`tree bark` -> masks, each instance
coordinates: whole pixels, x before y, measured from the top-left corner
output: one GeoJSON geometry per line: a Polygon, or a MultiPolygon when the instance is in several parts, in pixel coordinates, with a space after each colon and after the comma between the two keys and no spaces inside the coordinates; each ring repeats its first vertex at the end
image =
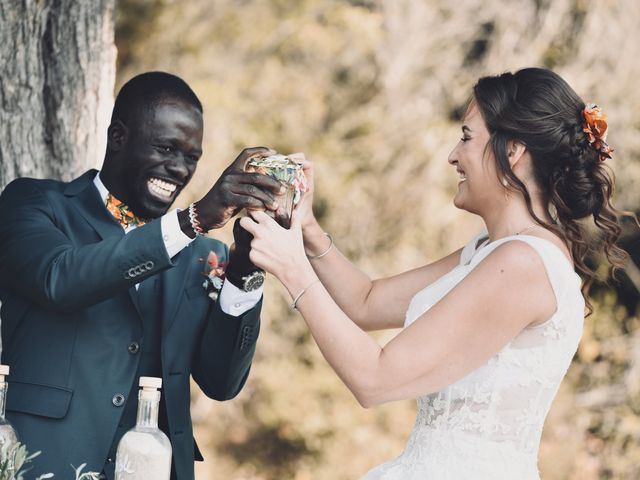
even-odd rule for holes
{"type": "Polygon", "coordinates": [[[14,178],[25,176],[69,180],[88,168],[99,164],[104,152],[109,115],[113,100],[116,50],[114,44],[114,0],[0,0],[0,190],[14,178]]]}

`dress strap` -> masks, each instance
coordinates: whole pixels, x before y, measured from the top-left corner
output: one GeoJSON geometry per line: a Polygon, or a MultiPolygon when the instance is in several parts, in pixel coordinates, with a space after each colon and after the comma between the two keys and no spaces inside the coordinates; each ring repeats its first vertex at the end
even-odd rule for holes
{"type": "Polygon", "coordinates": [[[560,248],[551,241],[539,237],[528,235],[512,235],[496,240],[482,247],[472,259],[471,263],[474,267],[496,248],[501,245],[510,241],[521,241],[530,245],[538,254],[542,260],[548,277],[556,296],[560,296],[565,292],[567,288],[574,289],[576,285],[579,289],[581,282],[580,278],[567,258],[560,248]]]}
{"type": "Polygon", "coordinates": [[[486,229],[484,229],[472,238],[464,247],[462,251],[460,256],[460,260],[459,264],[464,265],[469,264],[475,254],[479,249],[479,247],[482,243],[483,239],[488,239],[488,235],[486,229]]]}

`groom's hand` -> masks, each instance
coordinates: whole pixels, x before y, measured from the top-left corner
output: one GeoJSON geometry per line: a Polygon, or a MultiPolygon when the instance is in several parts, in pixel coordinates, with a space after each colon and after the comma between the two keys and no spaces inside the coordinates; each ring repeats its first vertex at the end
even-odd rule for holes
{"type": "MultiPolygon", "coordinates": [[[[280,193],[283,187],[278,181],[266,175],[255,173],[249,173],[244,171],[246,164],[252,157],[273,155],[274,151],[265,147],[245,148],[237,157],[223,172],[218,180],[204,197],[195,203],[197,214],[202,227],[206,231],[223,226],[243,208],[254,210],[268,210],[275,211],[278,207],[274,202],[274,195],[280,193]]],[[[191,227],[187,210],[178,213],[181,228],[188,235],[193,237],[194,233],[191,227]]]]}
{"type": "Polygon", "coordinates": [[[249,256],[251,248],[251,242],[254,237],[240,225],[240,218],[235,220],[233,228],[234,242],[230,250],[230,258],[227,270],[227,274],[231,273],[232,276],[241,277],[260,269],[252,263],[249,256]]]}
{"type": "Polygon", "coordinates": [[[196,205],[202,223],[206,230],[222,227],[243,208],[258,210],[275,210],[274,203],[274,195],[280,192],[281,186],[278,181],[268,176],[257,173],[245,173],[245,166],[251,158],[258,156],[262,157],[274,154],[276,152],[266,147],[245,148],[232,163],[229,167],[227,167],[212,188],[196,205]]]}
{"type": "MultiPolygon", "coordinates": [[[[230,249],[230,258],[228,266],[226,270],[228,275],[238,278],[260,269],[250,260],[251,242],[254,236],[251,234],[240,225],[240,218],[236,218],[233,228],[234,242],[230,249]]],[[[281,207],[275,213],[275,219],[279,224],[285,228],[289,228],[290,223],[290,219],[281,207]]]]}
{"type": "Polygon", "coordinates": [[[253,236],[240,226],[240,220],[238,217],[233,225],[233,236],[234,242],[229,253],[229,264],[226,270],[226,278],[237,287],[243,290],[242,278],[256,271],[261,269],[254,265],[249,256],[251,249],[251,240],[253,240],[253,236]]]}

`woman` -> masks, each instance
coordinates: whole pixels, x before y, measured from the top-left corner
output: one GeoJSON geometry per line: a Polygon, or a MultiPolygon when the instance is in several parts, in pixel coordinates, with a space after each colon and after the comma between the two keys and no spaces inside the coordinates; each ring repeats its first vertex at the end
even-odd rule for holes
{"type": "Polygon", "coordinates": [[[291,230],[284,230],[263,212],[254,212],[240,222],[253,236],[251,259],[284,283],[328,362],[365,408],[393,400],[418,398],[418,418],[403,455],[370,471],[364,479],[492,479],[538,480],[537,455],[544,419],[577,347],[583,326],[586,291],[594,273],[585,263],[587,247],[578,219],[591,216],[603,236],[603,249],[613,266],[621,266],[623,253],[615,244],[621,230],[610,201],[614,183],[603,162],[612,152],[605,142],[606,124],[598,108],[587,107],[565,81],[549,70],[531,68],[481,79],[476,83],[462,130],[462,137],[448,158],[460,177],[454,205],[482,217],[487,230],[471,240],[466,246],[433,263],[387,279],[372,281],[343,257],[312,216],[310,194],[293,216],[291,230]],[[404,327],[388,344],[381,348],[364,330],[404,327]],[[575,268],[587,278],[582,290],[575,268]]]}

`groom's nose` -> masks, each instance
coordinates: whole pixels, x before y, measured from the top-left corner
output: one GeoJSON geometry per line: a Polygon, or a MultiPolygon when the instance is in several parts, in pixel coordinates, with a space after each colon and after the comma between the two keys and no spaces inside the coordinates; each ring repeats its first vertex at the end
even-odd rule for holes
{"type": "Polygon", "coordinates": [[[175,179],[184,182],[188,179],[195,169],[195,164],[193,168],[190,168],[188,164],[189,161],[184,154],[180,153],[176,153],[173,159],[170,160],[165,163],[165,168],[170,175],[175,179]]]}

